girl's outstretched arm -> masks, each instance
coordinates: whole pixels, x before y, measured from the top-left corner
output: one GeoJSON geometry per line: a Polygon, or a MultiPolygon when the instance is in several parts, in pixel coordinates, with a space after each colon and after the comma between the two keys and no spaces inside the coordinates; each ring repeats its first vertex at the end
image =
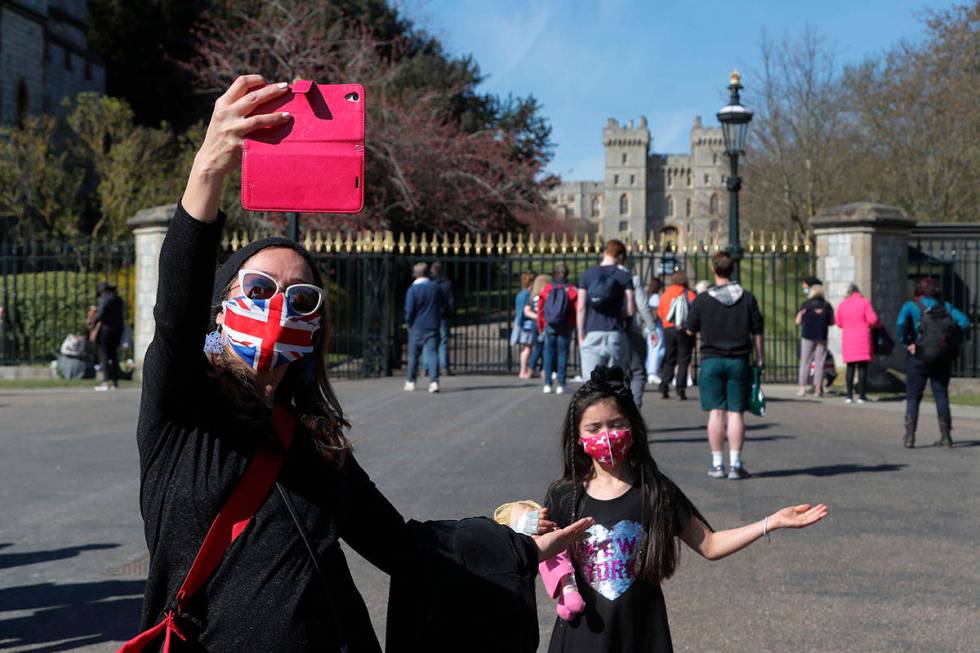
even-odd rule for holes
{"type": "Polygon", "coordinates": [[[690,519],[681,535],[682,541],[705,558],[711,560],[719,560],[743,549],[761,537],[775,530],[785,528],[802,528],[818,522],[828,514],[828,508],[824,503],[812,507],[809,503],[784,508],[760,521],[737,528],[712,533],[696,516],[690,519]]]}

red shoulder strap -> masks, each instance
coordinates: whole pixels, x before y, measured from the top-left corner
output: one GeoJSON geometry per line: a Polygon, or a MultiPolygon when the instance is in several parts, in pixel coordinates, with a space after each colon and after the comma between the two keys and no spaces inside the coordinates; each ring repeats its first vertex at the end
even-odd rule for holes
{"type": "MultiPolygon", "coordinates": [[[[185,600],[196,593],[220,565],[226,551],[245,529],[257,511],[265,501],[280,471],[285,456],[259,448],[248,464],[242,477],[214,520],[176,596],[165,614],[164,620],[152,628],[141,633],[118,649],[117,653],[137,653],[161,635],[166,634],[162,653],[168,653],[172,634],[186,640],[175,621],[185,600]]],[[[278,435],[286,450],[290,447],[296,427],[296,420],[286,407],[277,404],[273,409],[273,422],[278,435]]]]}

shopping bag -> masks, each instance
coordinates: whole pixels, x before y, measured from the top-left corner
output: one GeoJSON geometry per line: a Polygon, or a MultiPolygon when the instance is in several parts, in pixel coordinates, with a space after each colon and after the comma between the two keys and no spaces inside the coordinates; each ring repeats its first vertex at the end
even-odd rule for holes
{"type": "Polygon", "coordinates": [[[766,398],[761,383],[762,370],[758,367],[753,367],[753,379],[748,406],[750,413],[759,416],[765,416],[766,412],[766,398]]]}

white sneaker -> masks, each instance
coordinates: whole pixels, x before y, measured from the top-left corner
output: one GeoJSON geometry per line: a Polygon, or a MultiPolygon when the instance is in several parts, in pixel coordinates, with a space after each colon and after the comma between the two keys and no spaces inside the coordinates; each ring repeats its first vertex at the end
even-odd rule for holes
{"type": "Polygon", "coordinates": [[[107,391],[112,387],[106,384],[101,384],[99,385],[94,387],[95,392],[96,391],[107,391]]]}
{"type": "Polygon", "coordinates": [[[440,391],[439,384],[438,382],[434,381],[429,383],[428,390],[429,393],[437,393],[440,391]]]}
{"type": "Polygon", "coordinates": [[[694,383],[693,377],[689,376],[687,382],[687,387],[693,387],[694,383]]]}
{"type": "Polygon", "coordinates": [[[851,404],[853,403],[853,399],[851,398],[845,398],[845,403],[847,404],[851,404]]]}
{"type": "Polygon", "coordinates": [[[543,388],[543,394],[551,394],[552,392],[552,387],[549,385],[544,385],[543,388]]]}
{"type": "Polygon", "coordinates": [[[555,390],[555,394],[560,395],[565,393],[565,389],[564,386],[558,385],[555,390]]]}
{"type": "Polygon", "coordinates": [[[658,384],[662,383],[662,379],[659,375],[655,374],[650,376],[651,380],[650,383],[653,384],[658,384]]]}
{"type": "Polygon", "coordinates": [[[866,400],[861,398],[856,399],[856,401],[857,404],[862,404],[866,403],[866,400]]]}
{"type": "Polygon", "coordinates": [[[414,391],[416,386],[415,387],[415,382],[407,381],[404,386],[404,391],[414,391]]]}
{"type": "Polygon", "coordinates": [[[553,381],[555,381],[557,378],[557,372],[552,372],[551,379],[553,381]]]}

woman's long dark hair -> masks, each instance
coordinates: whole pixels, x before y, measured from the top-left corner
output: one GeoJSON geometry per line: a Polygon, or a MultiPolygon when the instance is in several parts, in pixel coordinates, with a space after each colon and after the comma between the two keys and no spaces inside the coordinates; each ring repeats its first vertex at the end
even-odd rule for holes
{"type": "MultiPolygon", "coordinates": [[[[291,363],[276,392],[276,400],[285,402],[295,408],[301,422],[312,435],[314,446],[320,455],[340,465],[352,448],[345,432],[351,427],[328,380],[327,357],[329,350],[329,320],[326,297],[320,307],[320,328],[314,338],[314,350],[310,355],[291,363]]],[[[234,404],[234,411],[238,420],[268,435],[269,444],[278,445],[277,439],[269,427],[269,413],[251,369],[226,350],[220,354],[208,354],[212,372],[228,401],[234,404]]],[[[226,286],[222,297],[226,297],[234,285],[234,280],[226,286]]],[[[216,312],[221,306],[216,306],[211,312],[216,312]]]]}
{"type": "Polygon", "coordinates": [[[629,379],[620,367],[598,367],[593,372],[589,381],[583,384],[571,398],[561,433],[563,469],[563,477],[554,483],[551,490],[570,489],[572,522],[578,518],[578,508],[584,493],[585,483],[595,475],[593,461],[579,444],[580,424],[583,414],[590,406],[603,401],[613,401],[630,423],[633,442],[625,461],[635,473],[643,494],[645,541],[636,559],[636,576],[652,584],[658,584],[672,576],[680,561],[680,546],[674,516],[678,508],[677,502],[685,502],[680,508],[685,509],[710,528],[708,522],[665,475],[658,469],[647,444],[647,426],[633,400],[629,387],[629,379]]]}

